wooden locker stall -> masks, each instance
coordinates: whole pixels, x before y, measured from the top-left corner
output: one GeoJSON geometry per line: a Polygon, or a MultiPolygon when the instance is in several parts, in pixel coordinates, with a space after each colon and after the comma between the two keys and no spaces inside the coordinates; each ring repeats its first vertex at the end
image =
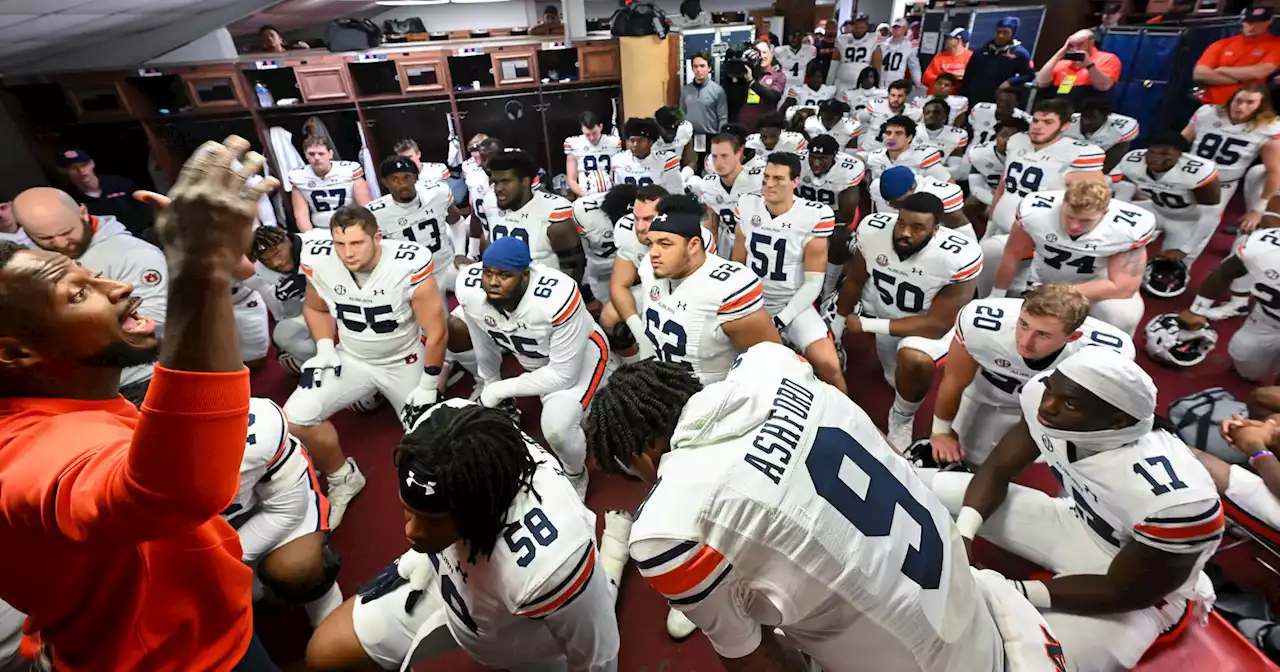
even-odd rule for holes
{"type": "Polygon", "coordinates": [[[381,160],[392,154],[396,141],[407,138],[412,139],[418,144],[424,161],[445,162],[448,155],[448,131],[445,121],[452,111],[448,97],[399,102],[390,101],[361,105],[366,122],[366,134],[382,153],[374,158],[376,164],[380,164],[381,160]]]}
{"type": "Polygon", "coordinates": [[[470,95],[461,92],[455,97],[465,138],[469,138],[480,132],[499,139],[509,148],[520,148],[529,153],[539,166],[549,166],[548,148],[544,133],[537,89],[509,93],[470,95]]]}
{"type": "MultiPolygon", "coordinates": [[[[543,114],[551,155],[548,169],[553,176],[565,172],[566,160],[562,147],[565,138],[580,134],[579,115],[585,111],[593,111],[604,123],[606,133],[618,133],[611,121],[613,100],[622,94],[619,85],[606,85],[598,86],[585,85],[543,91],[542,96],[544,110],[543,114]]],[[[622,124],[624,120],[619,118],[617,123],[622,124]]]]}

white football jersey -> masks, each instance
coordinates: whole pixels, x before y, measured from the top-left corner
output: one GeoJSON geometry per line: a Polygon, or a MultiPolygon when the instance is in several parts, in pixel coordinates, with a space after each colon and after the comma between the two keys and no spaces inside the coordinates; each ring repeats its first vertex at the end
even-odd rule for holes
{"type": "Polygon", "coordinates": [[[1140,543],[1165,552],[1201,555],[1187,581],[1170,595],[1186,599],[1196,597],[1194,588],[1204,564],[1216,550],[1224,530],[1224,517],[1218,493],[1207,471],[1178,437],[1156,429],[1130,444],[1089,454],[1072,442],[1049,437],[1037,419],[1039,405],[1045,389],[1043,373],[1026,384],[1021,394],[1021,407],[1028,429],[1054,475],[1062,482],[1064,496],[1069,495],[1099,548],[1113,555],[1129,543],[1140,543]]]}
{"type": "MultiPolygon", "coordinates": [[[[555,656],[573,642],[556,645],[542,619],[555,613],[586,592],[591,575],[598,570],[595,542],[595,515],[582,503],[560,466],[560,461],[526,435],[524,440],[537,465],[530,488],[521,488],[504,517],[510,524],[490,555],[470,561],[471,549],[461,541],[429,557],[439,577],[441,594],[447,605],[448,627],[458,643],[483,665],[506,670],[528,660],[555,656]]],[[[452,398],[442,404],[457,407],[472,403],[452,398]]],[[[593,661],[590,669],[603,669],[608,660],[593,661]]]]}
{"type": "Polygon", "coordinates": [[[740,658],[755,648],[761,625],[780,628],[811,656],[826,670],[865,669],[928,672],[991,672],[1002,665],[1001,640],[971,573],[959,535],[946,508],[885,441],[868,415],[845,395],[817,379],[811,366],[781,344],[761,343],[742,354],[724,382],[710,385],[689,399],[658,469],[658,480],[637,513],[630,535],[630,552],[644,578],[676,608],[690,612],[721,655],[740,658]],[[874,492],[884,506],[869,506],[874,492]]]}
{"type": "Polygon", "coordinates": [[[1138,136],[1140,130],[1138,121],[1131,117],[1115,113],[1110,113],[1108,121],[1087,138],[1080,127],[1080,113],[1075,113],[1064,132],[1065,136],[1097,146],[1106,151],[1122,143],[1130,142],[1138,136]]]}
{"type": "Polygon", "coordinates": [[[852,33],[837,35],[837,47],[840,53],[840,58],[837,73],[837,81],[855,85],[862,71],[871,64],[871,58],[878,41],[877,33],[869,31],[860,38],[856,38],[852,33]]]}
{"type": "Polygon", "coordinates": [[[812,44],[803,44],[797,49],[793,49],[788,43],[774,48],[774,59],[784,72],[788,85],[800,85],[804,80],[808,65],[817,55],[817,49],[812,44]]]}
{"type": "Polygon", "coordinates": [[[380,230],[385,238],[415,242],[423,246],[431,253],[437,274],[451,267],[454,262],[455,253],[447,219],[449,210],[453,203],[453,194],[446,182],[434,182],[429,184],[419,184],[415,198],[408,203],[400,203],[389,193],[371,202],[367,207],[375,216],[380,230]]]}
{"type": "Polygon", "coordinates": [[[893,246],[894,226],[897,220],[897,214],[876,213],[864,218],[856,228],[856,243],[870,277],[864,286],[861,299],[864,310],[878,318],[897,319],[924,314],[930,309],[933,297],[946,286],[977,278],[983,265],[982,251],[976,240],[940,227],[926,246],[906,259],[900,259],[893,246]]]}
{"type": "Polygon", "coordinates": [[[693,128],[692,123],[686,120],[681,122],[677,127],[675,135],[671,141],[667,141],[660,137],[652,143],[652,151],[657,152],[669,152],[674,154],[678,157],[682,157],[685,148],[692,139],[693,135],[693,128]]]}
{"type": "Polygon", "coordinates": [[[833,209],[837,208],[840,194],[860,184],[864,178],[866,168],[862,161],[851,154],[840,152],[836,156],[831,168],[823,175],[815,175],[806,155],[801,157],[801,176],[796,192],[801,198],[820,203],[833,209]]]}
{"type": "Polygon", "coordinates": [[[1035,149],[1028,133],[1017,133],[1007,143],[1005,183],[1006,195],[1015,194],[1019,197],[1024,197],[1032,193],[1063,189],[1067,186],[1064,177],[1069,172],[1102,171],[1106,155],[1101,148],[1073,139],[1062,137],[1044,148],[1035,149]]]}
{"type": "Polygon", "coordinates": [[[919,81],[922,71],[918,58],[918,47],[909,37],[897,41],[891,38],[880,42],[878,46],[882,54],[881,69],[881,83],[886,86],[898,80],[907,79],[919,81]]]}
{"type": "Polygon", "coordinates": [[[1280,325],[1280,229],[1257,229],[1237,245],[1234,253],[1244,264],[1254,282],[1251,293],[1255,299],[1252,316],[1275,325],[1280,325]]]}
{"type": "MultiPolygon", "coordinates": [[[[1019,354],[1016,340],[1023,299],[1015,298],[989,298],[970,301],[957,315],[954,336],[979,366],[979,373],[992,385],[983,401],[988,404],[1008,408],[1018,408],[1020,390],[1030,379],[1042,372],[1054,369],[1065,359],[1084,347],[1098,345],[1116,350],[1130,359],[1134,359],[1135,351],[1131,338],[1126,332],[1096,318],[1088,317],[1079,329],[1081,335],[1065,344],[1057,353],[1039,360],[1027,360],[1019,354]]],[[[979,385],[975,390],[985,389],[979,385]]]]}
{"type": "Polygon", "coordinates": [[[820,85],[816,91],[812,89],[806,84],[796,85],[787,89],[784,99],[791,98],[796,99],[796,105],[800,107],[810,107],[816,109],[820,103],[835,97],[836,93],[835,87],[831,85],[820,85]]]}
{"type": "MultiPolygon", "coordinates": [[[[947,104],[950,111],[948,119],[948,125],[952,125],[961,116],[969,111],[969,100],[966,96],[950,95],[942,100],[947,104]]],[[[910,106],[920,108],[923,112],[923,106],[930,100],[936,98],[932,96],[922,96],[916,98],[911,101],[910,106]]]]}
{"type": "Polygon", "coordinates": [[[230,521],[252,512],[259,502],[268,500],[277,495],[291,492],[298,487],[309,488],[304,479],[308,478],[310,462],[301,443],[288,432],[288,421],[282,409],[269,399],[254,397],[249,402],[248,428],[240,471],[240,485],[233,502],[222,512],[223,518],[230,521]]]}
{"type": "Polygon", "coordinates": [[[773,149],[766,148],[758,133],[753,133],[748,136],[744,146],[755,152],[753,159],[763,159],[775,152],[787,152],[799,154],[807,148],[807,141],[802,133],[792,131],[783,130],[773,149]]]}
{"type": "Polygon", "coordinates": [[[896,166],[905,166],[910,168],[918,175],[945,175],[945,157],[942,150],[931,146],[914,144],[905,150],[895,159],[890,156],[887,148],[881,148],[867,153],[866,165],[872,179],[878,179],[884,171],[896,166]]]}
{"type": "Polygon", "coordinates": [[[835,218],[832,208],[827,205],[797,197],[788,211],[777,216],[770,215],[761,193],[752,193],[741,197],[735,214],[745,242],[748,266],[763,281],[765,309],[773,316],[782,310],[804,281],[804,247],[815,238],[829,238],[834,230],[835,218]]]}
{"type": "Polygon", "coordinates": [[[720,176],[712,172],[700,178],[695,178],[690,185],[690,190],[699,201],[716,213],[719,223],[716,244],[719,254],[728,259],[732,254],[738,221],[735,212],[739,200],[746,194],[758,191],[762,188],[763,168],[758,166],[748,168],[744,167],[732,185],[727,189],[720,176]]]}
{"type": "MultiPolygon", "coordinates": [[[[993,142],[998,132],[998,126],[999,120],[996,114],[996,103],[983,102],[972,105],[969,115],[969,123],[973,132],[973,145],[993,142]]],[[[1013,118],[1020,119],[1030,122],[1032,118],[1030,114],[1019,108],[1015,108],[1012,114],[1013,118]]]]}
{"type": "MultiPolygon", "coordinates": [[[[614,240],[616,248],[616,257],[631,262],[637,270],[649,264],[647,257],[649,250],[648,245],[640,242],[635,230],[636,224],[633,214],[627,214],[618,220],[614,229],[614,240]]],[[[718,254],[718,244],[716,238],[707,227],[701,226],[701,235],[707,252],[711,254],[718,254]]]]}
{"type": "Polygon", "coordinates": [[[1219,170],[1212,161],[1197,158],[1189,153],[1184,153],[1170,170],[1160,175],[1150,173],[1146,161],[1147,149],[1129,151],[1109,174],[1114,182],[1127,181],[1148,196],[1150,200],[1142,205],[1148,207],[1161,217],[1183,221],[1195,221],[1199,216],[1196,198],[1193,192],[1219,179],[1219,170]]]}
{"type": "Polygon", "coordinates": [[[472,324],[482,329],[503,352],[513,355],[527,372],[539,369],[562,357],[567,352],[579,357],[585,356],[587,341],[594,333],[596,326],[582,299],[581,293],[575,281],[569,276],[551,267],[534,263],[529,269],[528,289],[515,309],[508,313],[492,306],[487,299],[482,283],[483,263],[478,262],[459,269],[455,294],[466,315],[472,324]],[[564,350],[569,344],[566,339],[574,341],[571,350],[564,350]]]}
{"type": "Polygon", "coordinates": [[[289,172],[287,177],[293,187],[301,192],[307,202],[313,227],[328,228],[330,219],[334,211],[343,206],[355,203],[354,188],[355,181],[364,177],[363,169],[358,162],[334,160],[324,178],[317,176],[310,165],[289,172]]]}
{"type": "Polygon", "coordinates": [[[856,119],[847,117],[842,118],[831,128],[826,127],[818,115],[814,115],[805,120],[804,132],[811,140],[822,135],[829,135],[836,140],[839,148],[843,150],[849,145],[851,141],[862,133],[861,125],[856,119]]]}
{"type": "Polygon", "coordinates": [[[483,221],[486,215],[484,211],[484,198],[491,190],[490,178],[486,170],[475,160],[468,158],[463,162],[462,167],[463,178],[468,191],[468,199],[473,213],[483,221]]]}
{"type": "MultiPolygon", "coordinates": [[[[951,182],[947,182],[923,175],[916,175],[915,192],[931,193],[942,201],[945,213],[949,214],[961,211],[964,205],[964,194],[960,185],[951,182]]],[[[876,178],[869,187],[875,212],[897,214],[897,209],[891,206],[883,197],[880,190],[880,179],[876,178]]]]}
{"type": "Polygon", "coordinates": [[[855,117],[862,111],[866,109],[873,101],[886,98],[887,96],[887,89],[881,88],[872,88],[868,89],[858,88],[852,88],[846,90],[840,94],[840,99],[850,106],[851,112],[855,117]]]}
{"type": "Polygon", "coordinates": [[[592,145],[583,134],[567,137],[564,142],[564,153],[571,160],[576,161],[578,173],[578,183],[587,188],[589,193],[595,188],[595,182],[586,179],[588,174],[599,171],[612,177],[612,158],[623,150],[621,140],[615,135],[602,133],[598,142],[592,145]]]}
{"type": "Polygon", "coordinates": [[[1040,283],[1059,283],[1072,285],[1107,277],[1107,261],[1110,257],[1143,247],[1154,238],[1157,220],[1150,212],[1138,206],[1113,199],[1101,221],[1091,230],[1073,239],[1062,227],[1062,206],[1066,191],[1038,192],[1023,200],[1018,211],[1017,222],[1036,244],[1031,276],[1040,283]]]}
{"type": "Polygon", "coordinates": [[[582,238],[587,259],[587,270],[606,273],[611,270],[616,248],[614,237],[615,224],[603,210],[602,205],[608,192],[600,192],[577,199],[572,204],[574,221],[582,238]]]}
{"type": "Polygon", "coordinates": [[[530,200],[518,210],[510,211],[501,209],[497,204],[496,194],[492,191],[485,196],[484,206],[487,216],[482,225],[485,240],[490,243],[507,236],[515,237],[525,242],[529,247],[532,261],[559,270],[559,259],[549,240],[548,230],[553,224],[571,220],[573,215],[573,205],[562,196],[541,190],[535,190],[530,200]]]}
{"type": "Polygon", "coordinates": [[[30,239],[22,228],[18,228],[16,232],[12,233],[8,233],[0,231],[0,241],[11,242],[29,248],[35,247],[30,239]]]}
{"type": "Polygon", "coordinates": [[[997,152],[995,141],[970,146],[965,157],[970,166],[972,172],[979,173],[993,192],[998,187],[1002,180],[1005,168],[1006,156],[997,152]]]}
{"type": "Polygon", "coordinates": [[[685,367],[704,384],[721,380],[729,371],[739,352],[721,326],[745,317],[764,307],[763,288],[759,277],[743,265],[708,255],[703,265],[683,279],[658,279],[647,257],[637,266],[644,295],[643,306],[638,306],[646,325],[646,332],[659,359],[685,367]]]}
{"type": "Polygon", "coordinates": [[[629,151],[623,151],[613,156],[612,171],[613,184],[636,184],[641,186],[656,184],[667,189],[669,193],[679,193],[682,189],[682,179],[680,175],[681,156],[672,153],[653,150],[643,159],[638,159],[629,151]]]}
{"type": "Polygon", "coordinates": [[[312,239],[331,239],[329,229],[314,229],[307,232],[289,235],[294,269],[292,273],[281,273],[267,267],[260,261],[255,261],[255,275],[245,280],[245,284],[258,292],[265,302],[273,317],[278,321],[302,315],[306,284],[306,277],[301,268],[301,255],[303,248],[312,239]]]}
{"type": "Polygon", "coordinates": [[[968,133],[963,129],[949,125],[945,125],[936,130],[931,130],[922,124],[917,127],[917,133],[914,137],[914,142],[921,145],[935,147],[943,151],[944,158],[952,156],[957,150],[968,146],[968,133]]]}
{"type": "Polygon", "coordinates": [[[444,163],[432,162],[422,162],[419,168],[418,182],[424,185],[428,185],[446,182],[451,176],[451,172],[448,166],[444,163]]]}
{"type": "Polygon", "coordinates": [[[1220,171],[1220,179],[1224,182],[1232,182],[1241,179],[1261,153],[1263,146],[1269,141],[1280,137],[1280,120],[1274,120],[1268,123],[1255,125],[1249,122],[1234,125],[1218,105],[1204,105],[1197,110],[1191,121],[1195,126],[1195,137],[1192,142],[1192,151],[1197,157],[1213,161],[1220,171]]]}
{"type": "Polygon", "coordinates": [[[913,120],[919,128],[922,124],[921,109],[905,105],[900,111],[895,111],[889,107],[888,98],[878,98],[870,102],[861,112],[857,113],[857,117],[862,126],[863,130],[859,144],[860,149],[869,152],[883,147],[883,124],[891,118],[900,115],[905,116],[913,120]]]}
{"type": "Polygon", "coordinates": [[[336,323],[340,349],[370,364],[390,364],[419,355],[422,348],[420,327],[414,315],[411,300],[417,285],[429,279],[435,269],[430,252],[416,243],[383,239],[380,243],[381,257],[371,273],[359,281],[334,252],[332,238],[314,238],[303,245],[300,266],[310,285],[325,302],[336,323]]]}

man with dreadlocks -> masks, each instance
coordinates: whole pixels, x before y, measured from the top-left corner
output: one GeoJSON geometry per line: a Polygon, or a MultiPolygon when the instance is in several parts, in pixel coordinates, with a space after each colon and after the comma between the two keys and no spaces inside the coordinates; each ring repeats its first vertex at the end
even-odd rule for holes
{"type": "Polygon", "coordinates": [[[622,368],[598,397],[585,426],[598,463],[605,471],[628,467],[654,485],[630,529],[630,554],[648,583],[704,630],[727,670],[802,669],[774,634],[775,627],[827,672],[861,670],[998,672],[1004,670],[1060,672],[1045,643],[1053,639],[1035,608],[996,572],[971,570],[947,509],[884,440],[866,413],[836,388],[820,381],[808,363],[780,344],[760,343],[742,354],[725,380],[704,387],[686,369],[664,362],[647,361],[622,368]]]}
{"type": "Polygon", "coordinates": [[[603,331],[593,320],[573,278],[550,267],[531,262],[529,248],[522,240],[510,236],[498,239],[485,250],[482,262],[466,266],[460,272],[455,294],[478,365],[481,404],[491,408],[520,397],[539,397],[541,401],[541,429],[548,444],[561,460],[567,475],[584,499],[587,490],[586,447],[580,420],[609,370],[610,349],[603,331]],[[500,368],[504,352],[513,355],[527,372],[511,379],[502,379],[500,368]]]}
{"type": "Polygon", "coordinates": [[[327,229],[315,229],[304,234],[291,234],[277,226],[261,226],[255,230],[250,256],[254,263],[255,274],[243,281],[245,285],[257,291],[263,298],[276,323],[271,335],[277,350],[277,360],[286,371],[295,375],[301,372],[301,363],[316,355],[316,347],[303,316],[303,304],[306,288],[306,279],[300,268],[300,257],[305,241],[329,236],[327,229]]]}
{"type": "Polygon", "coordinates": [[[319,626],[307,649],[307,666],[313,670],[370,669],[370,660],[385,669],[400,669],[402,662],[434,656],[456,643],[481,664],[496,669],[531,672],[569,669],[578,672],[615,671],[619,640],[614,605],[622,562],[610,566],[609,554],[626,557],[625,545],[607,538],[597,554],[594,514],[581,503],[557,460],[516,427],[504,412],[453,398],[432,408],[416,427],[403,438],[394,455],[406,535],[412,548],[319,626]]]}

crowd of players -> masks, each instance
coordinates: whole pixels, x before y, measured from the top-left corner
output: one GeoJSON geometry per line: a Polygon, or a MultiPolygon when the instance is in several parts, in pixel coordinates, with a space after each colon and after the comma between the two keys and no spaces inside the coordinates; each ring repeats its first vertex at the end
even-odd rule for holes
{"type": "MultiPolygon", "coordinates": [[[[620,640],[613,605],[628,560],[673,605],[666,627],[675,638],[702,628],[729,669],[790,669],[798,650],[824,670],[1116,670],[1133,668],[1151,644],[1205,614],[1214,593],[1201,571],[1224,533],[1222,491],[1253,515],[1280,528],[1280,506],[1254,474],[1201,463],[1155,416],[1156,386],[1132,360],[1144,307],[1141,289],[1176,296],[1238,187],[1248,204],[1238,244],[1182,314],[1153,319],[1145,330],[1152,355],[1183,366],[1202,359],[1210,321],[1252,312],[1229,347],[1239,374],[1262,383],[1280,374],[1280,238],[1263,194],[1280,192],[1280,124],[1262,87],[1243,87],[1225,106],[1203,106],[1181,134],[1152,134],[1144,150],[1127,151],[1138,123],[1093,103],[1076,114],[1064,100],[1043,101],[1027,114],[1013,89],[971,109],[941,74],[931,98],[909,102],[911,80],[874,88],[882,62],[860,71],[856,88],[873,92],[853,106],[808,79],[751,133],[732,124],[710,139],[702,166],[678,109],[627,120],[615,136],[591,112],[581,115],[582,134],[565,139],[568,199],[540,184],[535,160],[494,137],[474,136],[462,168],[469,198],[455,204],[445,165],[427,162],[409,139],[379,166],[387,194],[372,201],[360,165],[336,160],[325,138],[303,141],[308,166],[289,174],[297,233],[262,225],[242,263],[233,297],[245,364],[262,367],[271,341],[299,384],[284,406],[253,400],[239,495],[227,511],[264,591],[305,606],[316,630],[306,656],[311,670],[394,669],[457,647],[497,670],[613,670],[620,640]],[[394,456],[411,549],[345,602],[335,582],[340,562],[325,540],[366,482],[329,419],[343,409],[368,410],[386,399],[406,432],[394,456]],[[896,392],[884,435],[848,394],[842,341],[854,333],[872,334],[885,378],[896,392]],[[639,510],[608,512],[601,540],[586,505],[588,464],[654,484],[639,510]],[[1054,578],[1016,582],[968,564],[975,535],[1046,567],[1054,578]],[[1065,487],[1060,499],[1010,483],[1026,466],[1042,457],[1065,487]],[[521,432],[514,399],[539,398],[542,443],[521,432]],[[930,432],[915,442],[915,414],[945,362],[930,432]],[[476,382],[470,399],[447,397],[465,375],[476,382]],[[509,354],[524,372],[507,376],[509,354]]],[[[97,274],[133,283],[136,317],[163,325],[166,265],[160,251],[53,189],[31,189],[14,199],[13,216],[32,245],[67,255],[97,274]]],[[[1273,469],[1274,424],[1239,420],[1228,435],[1273,469]]],[[[150,368],[139,364],[121,378],[122,394],[141,400],[150,368]]]]}

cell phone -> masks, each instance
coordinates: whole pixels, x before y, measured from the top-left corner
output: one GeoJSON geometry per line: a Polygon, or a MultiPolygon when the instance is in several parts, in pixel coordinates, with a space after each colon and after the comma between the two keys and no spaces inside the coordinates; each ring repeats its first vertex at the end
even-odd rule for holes
{"type": "Polygon", "coordinates": [[[1066,52],[1063,57],[1064,59],[1077,62],[1081,62],[1085,60],[1086,56],[1085,52],[1066,52]]]}

